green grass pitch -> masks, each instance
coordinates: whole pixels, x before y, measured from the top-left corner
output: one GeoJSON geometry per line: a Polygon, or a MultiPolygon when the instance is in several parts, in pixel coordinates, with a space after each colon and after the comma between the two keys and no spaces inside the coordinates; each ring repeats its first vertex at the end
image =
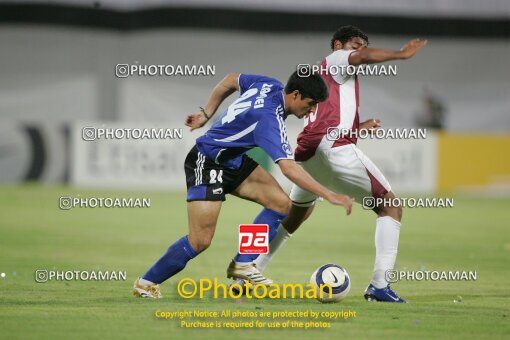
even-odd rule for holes
{"type": "Polygon", "coordinates": [[[402,281],[393,286],[398,293],[408,300],[408,304],[366,303],[363,298],[363,292],[371,277],[373,258],[374,215],[356,206],[351,217],[346,217],[342,208],[321,202],[311,218],[286,244],[266,271],[267,276],[281,282],[307,284],[312,272],[320,265],[333,262],[345,266],[353,282],[348,298],[337,304],[321,304],[314,300],[287,299],[283,300],[222,300],[208,295],[203,299],[184,300],[177,295],[176,284],[180,278],[218,278],[226,284],[225,270],[236,249],[238,224],[251,222],[260,209],[256,204],[229,197],[222,210],[213,244],[206,252],[191,262],[182,273],[162,285],[163,300],[136,300],[131,294],[132,281],[141,274],[179,237],[187,233],[185,193],[91,191],[36,185],[0,187],[0,272],[6,274],[0,281],[0,338],[11,339],[41,338],[46,339],[74,338],[173,339],[309,339],[314,337],[379,338],[508,338],[510,331],[510,291],[509,287],[510,241],[508,198],[479,198],[455,196],[455,207],[450,209],[408,209],[404,211],[397,268],[409,270],[454,270],[477,271],[477,281],[402,281]],[[162,320],[155,317],[155,311],[195,310],[214,311],[222,310],[241,311],[357,311],[357,318],[332,320],[330,329],[182,329],[178,320],[162,320]],[[81,208],[65,211],[58,209],[58,196],[78,196],[86,197],[151,197],[152,205],[146,209],[81,208]],[[35,269],[127,271],[128,281],[55,281],[36,284],[34,276],[35,269]],[[453,303],[461,296],[461,303],[453,303]]]}

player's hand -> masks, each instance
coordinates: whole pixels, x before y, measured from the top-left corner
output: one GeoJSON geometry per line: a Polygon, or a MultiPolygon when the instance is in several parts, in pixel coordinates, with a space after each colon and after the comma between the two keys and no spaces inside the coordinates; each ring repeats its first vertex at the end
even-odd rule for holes
{"type": "Polygon", "coordinates": [[[352,205],[355,199],[347,195],[331,193],[330,197],[325,198],[331,203],[331,204],[344,206],[347,215],[350,215],[352,210],[352,205]]]}
{"type": "Polygon", "coordinates": [[[415,55],[416,54],[418,50],[427,45],[427,40],[414,39],[412,40],[411,40],[405,45],[401,48],[401,52],[403,53],[403,59],[408,59],[415,55]]]}
{"type": "Polygon", "coordinates": [[[360,125],[360,129],[367,129],[369,130],[376,129],[380,127],[381,127],[381,120],[377,119],[370,119],[366,121],[361,123],[360,125]]]}
{"type": "Polygon", "coordinates": [[[186,126],[190,127],[190,131],[194,131],[193,130],[201,127],[207,123],[208,119],[204,116],[202,112],[200,112],[188,116],[186,119],[185,124],[186,126]]]}
{"type": "Polygon", "coordinates": [[[378,119],[370,119],[366,121],[361,123],[359,127],[359,130],[367,130],[373,137],[374,130],[381,127],[381,121],[378,119]]]}

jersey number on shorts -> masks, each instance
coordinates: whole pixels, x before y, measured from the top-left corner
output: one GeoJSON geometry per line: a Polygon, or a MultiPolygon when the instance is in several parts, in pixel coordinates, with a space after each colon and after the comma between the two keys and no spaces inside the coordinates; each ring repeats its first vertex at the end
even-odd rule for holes
{"type": "Polygon", "coordinates": [[[247,99],[257,94],[259,89],[254,88],[247,91],[233,103],[229,106],[226,115],[222,119],[222,124],[229,123],[235,120],[236,116],[248,110],[252,106],[252,101],[244,101],[247,99]]]}
{"type": "Polygon", "coordinates": [[[218,182],[221,183],[222,183],[222,178],[223,170],[219,170],[219,172],[218,172],[214,169],[210,171],[210,184],[214,184],[218,182]]]}

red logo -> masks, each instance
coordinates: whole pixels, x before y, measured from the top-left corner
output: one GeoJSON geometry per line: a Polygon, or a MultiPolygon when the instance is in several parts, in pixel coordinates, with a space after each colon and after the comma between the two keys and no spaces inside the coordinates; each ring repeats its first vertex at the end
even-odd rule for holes
{"type": "Polygon", "coordinates": [[[267,254],[269,251],[269,235],[268,237],[269,226],[266,224],[240,224],[239,227],[239,254],[267,254]]]}

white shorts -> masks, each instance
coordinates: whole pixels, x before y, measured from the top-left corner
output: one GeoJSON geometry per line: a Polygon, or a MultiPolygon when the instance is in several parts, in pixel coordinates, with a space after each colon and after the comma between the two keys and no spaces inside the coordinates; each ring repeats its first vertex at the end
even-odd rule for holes
{"type": "MultiPolygon", "coordinates": [[[[332,148],[318,148],[314,156],[306,161],[302,162],[298,162],[313,178],[333,192],[340,194],[345,194],[355,198],[356,202],[361,204],[364,197],[383,197],[387,192],[391,191],[391,186],[381,172],[369,158],[354,144],[350,144],[332,148]]],[[[302,189],[296,185],[293,185],[290,195],[294,205],[305,207],[312,206],[319,196],[302,189]]]]}

